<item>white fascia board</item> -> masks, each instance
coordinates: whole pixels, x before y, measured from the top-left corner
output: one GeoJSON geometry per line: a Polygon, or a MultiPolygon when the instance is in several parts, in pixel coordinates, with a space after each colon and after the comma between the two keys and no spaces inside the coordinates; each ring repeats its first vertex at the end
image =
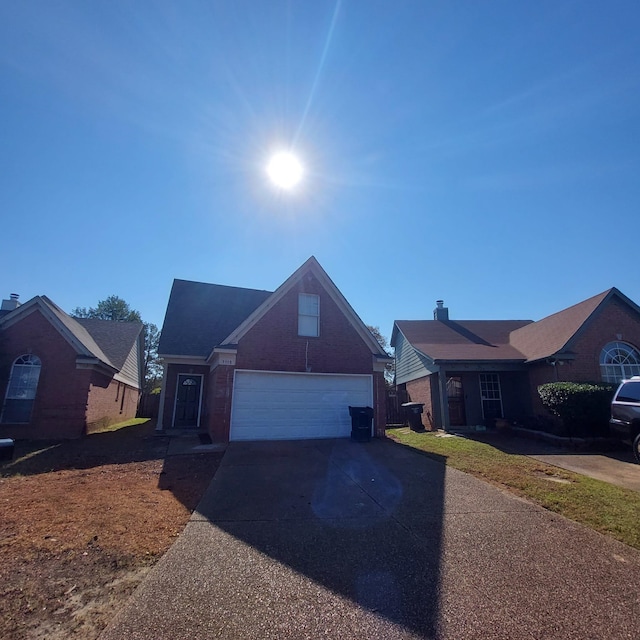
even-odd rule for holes
{"type": "Polygon", "coordinates": [[[330,296],[350,322],[356,331],[375,355],[384,355],[381,347],[363,322],[315,258],[312,256],[298,269],[261,305],[222,342],[222,344],[237,344],[242,337],[272,308],[290,291],[295,283],[302,279],[305,273],[310,272],[314,274],[330,296]]]}
{"type": "Polygon", "coordinates": [[[38,295],[5,315],[0,320],[0,326],[7,328],[19,322],[24,317],[36,311],[40,306],[38,303],[38,295]]]}
{"type": "Polygon", "coordinates": [[[162,359],[165,364],[181,364],[204,365],[206,364],[206,358],[201,356],[190,356],[178,355],[162,354],[158,354],[158,357],[162,359]]]}
{"type": "Polygon", "coordinates": [[[78,356],[76,359],[76,369],[92,369],[112,377],[119,373],[117,369],[109,365],[94,357],[88,357],[78,356]]]}
{"type": "MultiPolygon", "coordinates": [[[[57,317],[49,308],[42,296],[36,296],[25,303],[4,318],[2,323],[5,328],[15,324],[31,313],[39,311],[43,316],[61,335],[79,355],[91,358],[96,357],[57,317]]],[[[104,363],[108,366],[111,364],[104,363]]]]}
{"type": "Polygon", "coordinates": [[[214,347],[214,348],[206,359],[206,363],[210,364],[215,361],[217,354],[227,354],[234,357],[234,361],[237,354],[237,348],[227,347],[214,347]]]}
{"type": "Polygon", "coordinates": [[[384,357],[389,357],[391,362],[393,359],[386,354],[373,335],[359,316],[325,271],[318,265],[320,272],[316,274],[330,296],[350,322],[356,331],[371,350],[375,356],[384,357]]]}

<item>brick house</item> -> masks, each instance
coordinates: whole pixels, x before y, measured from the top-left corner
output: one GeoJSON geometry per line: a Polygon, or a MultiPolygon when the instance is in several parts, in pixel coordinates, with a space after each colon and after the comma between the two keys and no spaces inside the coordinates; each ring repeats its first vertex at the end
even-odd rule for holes
{"type": "Polygon", "coordinates": [[[423,421],[429,429],[491,424],[498,418],[522,421],[546,414],[536,389],[543,383],[556,381],[619,382],[622,378],[640,374],[640,307],[613,287],[602,293],[538,321],[522,320],[455,321],[450,319],[448,310],[441,301],[437,301],[433,321],[395,321],[391,341],[396,353],[396,382],[405,399],[425,404],[423,421]]]}
{"type": "Polygon", "coordinates": [[[144,338],[143,324],[72,318],[45,296],[37,296],[22,305],[13,294],[9,300],[4,300],[0,312],[0,392],[3,402],[0,417],[0,436],[18,439],[47,439],[74,438],[102,427],[135,417],[141,388],[144,338]]]}
{"type": "Polygon", "coordinates": [[[315,438],[349,436],[351,428],[348,406],[370,406],[374,408],[373,428],[376,434],[383,435],[385,426],[385,398],[384,369],[390,359],[316,260],[312,256],[274,292],[179,280],[173,282],[159,345],[159,355],[163,358],[165,369],[160,402],[158,430],[189,429],[209,433],[213,441],[315,438]]]}

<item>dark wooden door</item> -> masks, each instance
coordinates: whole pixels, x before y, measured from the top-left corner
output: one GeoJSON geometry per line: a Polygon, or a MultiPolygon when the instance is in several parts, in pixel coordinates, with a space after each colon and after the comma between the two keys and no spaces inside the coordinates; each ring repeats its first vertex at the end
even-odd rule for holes
{"type": "Polygon", "coordinates": [[[201,376],[186,375],[180,374],[178,377],[178,385],[176,395],[174,423],[175,427],[183,428],[190,427],[198,427],[198,423],[200,404],[201,380],[201,376]]]}
{"type": "Polygon", "coordinates": [[[461,376],[452,376],[447,378],[447,389],[450,426],[464,426],[466,423],[466,418],[464,398],[464,390],[461,376]]]}

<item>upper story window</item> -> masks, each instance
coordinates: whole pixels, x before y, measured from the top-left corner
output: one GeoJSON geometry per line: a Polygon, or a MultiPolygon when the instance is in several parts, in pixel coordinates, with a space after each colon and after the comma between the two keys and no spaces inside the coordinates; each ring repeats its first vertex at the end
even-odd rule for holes
{"type": "Polygon", "coordinates": [[[16,359],[13,364],[8,384],[0,422],[5,423],[26,423],[30,421],[41,369],[41,360],[35,356],[28,354],[16,359]]]}
{"type": "Polygon", "coordinates": [[[298,335],[302,336],[315,337],[319,337],[319,296],[314,294],[308,294],[300,293],[298,299],[298,335]]]}
{"type": "Polygon", "coordinates": [[[600,355],[600,365],[603,382],[618,383],[624,379],[628,379],[635,375],[640,375],[640,353],[631,345],[620,341],[609,343],[604,347],[600,355]]]}

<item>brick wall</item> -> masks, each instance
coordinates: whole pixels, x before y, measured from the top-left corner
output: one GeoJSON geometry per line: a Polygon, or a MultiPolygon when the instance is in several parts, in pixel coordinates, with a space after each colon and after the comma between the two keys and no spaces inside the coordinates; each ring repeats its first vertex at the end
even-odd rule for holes
{"type": "Polygon", "coordinates": [[[437,393],[437,374],[420,378],[406,383],[406,389],[408,396],[408,401],[423,403],[424,405],[422,417],[422,422],[426,429],[433,429],[440,424],[440,416],[436,415],[433,399],[433,393],[437,393]],[[432,383],[436,385],[432,392],[432,383]]]}
{"type": "Polygon", "coordinates": [[[374,413],[374,433],[376,437],[384,437],[385,433],[387,418],[387,407],[386,409],[387,396],[386,385],[384,377],[384,373],[378,372],[373,373],[374,413]]]}
{"type": "Polygon", "coordinates": [[[39,439],[73,438],[83,435],[85,424],[85,415],[90,375],[89,371],[76,369],[76,352],[53,326],[36,310],[23,318],[20,322],[3,330],[0,375],[0,398],[4,401],[12,364],[20,355],[31,354],[40,358],[42,365],[30,424],[10,425],[0,424],[0,437],[39,439]]]}
{"type": "Polygon", "coordinates": [[[546,362],[530,365],[530,382],[534,414],[548,415],[540,400],[537,390],[539,385],[549,382],[562,381],[593,382],[602,380],[599,361],[601,351],[607,343],[620,340],[628,343],[640,350],[640,316],[614,296],[600,313],[587,323],[570,349],[576,354],[575,359],[562,365],[558,364],[552,366],[546,362]]]}
{"type": "Polygon", "coordinates": [[[235,367],[226,365],[221,365],[212,371],[209,377],[207,392],[208,418],[207,425],[210,434],[214,442],[225,442],[229,440],[232,391],[235,367]]]}
{"type": "Polygon", "coordinates": [[[140,395],[138,390],[115,380],[92,370],[91,375],[86,417],[88,434],[104,427],[134,418],[136,414],[140,395]]]}
{"type": "Polygon", "coordinates": [[[308,366],[313,373],[372,373],[372,354],[350,323],[317,280],[309,275],[281,299],[275,307],[268,311],[242,339],[238,347],[237,368],[242,369],[305,372],[308,366]],[[298,336],[298,293],[317,294],[320,298],[320,336],[315,338],[298,336]]]}

